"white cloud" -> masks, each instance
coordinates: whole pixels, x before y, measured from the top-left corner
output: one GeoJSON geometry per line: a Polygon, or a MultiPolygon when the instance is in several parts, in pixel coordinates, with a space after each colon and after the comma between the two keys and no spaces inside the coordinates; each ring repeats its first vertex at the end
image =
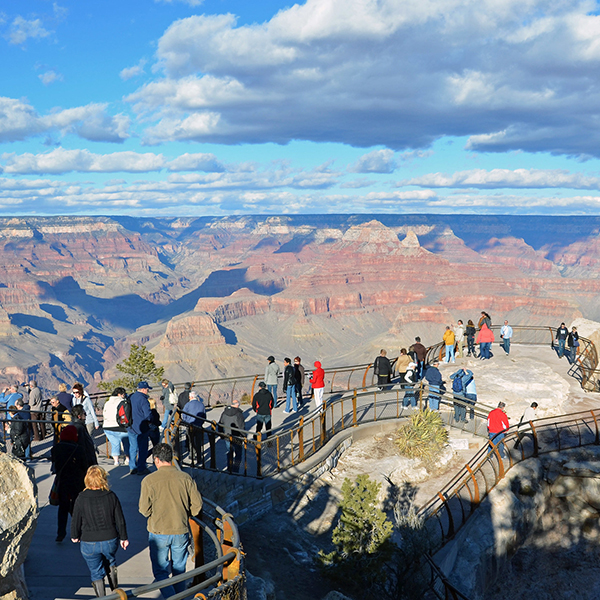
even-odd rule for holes
{"type": "Polygon", "coordinates": [[[20,16],[17,16],[13,21],[6,36],[10,44],[20,45],[24,44],[29,39],[41,39],[49,36],[51,32],[45,29],[40,19],[27,20],[20,16]]]}
{"type": "Polygon", "coordinates": [[[131,67],[125,68],[120,71],[119,75],[122,80],[126,81],[133,78],[138,76],[144,73],[144,67],[146,63],[146,59],[141,59],[137,64],[131,67]]]}
{"type": "Polygon", "coordinates": [[[217,172],[221,172],[225,171],[225,166],[212,154],[204,153],[190,154],[186,153],[169,162],[167,165],[169,171],[194,171],[217,172]]]}
{"type": "Polygon", "coordinates": [[[282,10],[265,23],[238,25],[234,14],[196,15],[174,22],[158,41],[155,73],[161,74],[127,98],[151,122],[145,138],[148,143],[177,140],[235,143],[274,142],[283,144],[295,139],[340,142],[362,147],[384,146],[396,150],[424,148],[441,136],[471,136],[470,149],[500,152],[509,149],[600,155],[600,82],[596,76],[600,60],[600,19],[586,2],[552,2],[548,0],[440,0],[432,3],[418,0],[309,0],[282,10]]]}
{"type": "Polygon", "coordinates": [[[399,182],[398,186],[414,185],[423,187],[472,188],[490,189],[507,188],[531,188],[535,189],[552,188],[585,189],[600,190],[600,177],[587,176],[580,173],[570,173],[566,170],[528,169],[518,169],[514,170],[502,169],[494,169],[489,171],[482,169],[473,169],[452,174],[434,173],[399,182]]]}
{"type": "Polygon", "coordinates": [[[42,82],[46,86],[51,84],[57,81],[63,81],[63,75],[54,70],[49,70],[37,76],[42,82]]]}
{"type": "Polygon", "coordinates": [[[373,151],[362,156],[352,165],[347,169],[351,172],[358,173],[393,173],[397,165],[394,156],[394,151],[387,149],[373,151]]]}

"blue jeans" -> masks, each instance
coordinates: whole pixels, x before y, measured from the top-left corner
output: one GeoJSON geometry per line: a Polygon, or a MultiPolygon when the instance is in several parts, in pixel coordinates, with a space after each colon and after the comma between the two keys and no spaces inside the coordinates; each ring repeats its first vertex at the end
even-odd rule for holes
{"type": "Polygon", "coordinates": [[[297,402],[297,398],[295,389],[295,385],[292,386],[288,385],[286,392],[286,411],[290,413],[290,399],[294,402],[292,402],[294,412],[298,411],[297,402]]]}
{"type": "Polygon", "coordinates": [[[432,410],[439,410],[440,396],[436,395],[436,392],[439,393],[439,386],[430,386],[430,391],[428,397],[429,408],[432,410]]]}
{"type": "Polygon", "coordinates": [[[455,346],[453,345],[446,345],[445,348],[445,362],[449,364],[450,361],[455,362],[455,346]]]}
{"type": "Polygon", "coordinates": [[[173,414],[173,410],[174,409],[165,407],[165,410],[163,418],[161,424],[162,429],[166,428],[168,421],[170,415],[173,414]]]}
{"type": "Polygon", "coordinates": [[[570,364],[574,364],[576,360],[577,356],[577,347],[573,347],[569,349],[568,359],[570,364]]]}
{"type": "Polygon", "coordinates": [[[565,344],[566,340],[564,339],[558,339],[558,358],[562,358],[565,353],[565,344]]]}
{"type": "Polygon", "coordinates": [[[92,581],[102,580],[106,574],[105,563],[108,562],[109,566],[116,566],[116,553],[118,549],[118,538],[114,538],[110,540],[97,542],[90,542],[80,541],[80,547],[81,553],[90,571],[92,581]]]}
{"type": "Polygon", "coordinates": [[[130,469],[136,468],[140,472],[146,470],[146,461],[148,454],[148,441],[149,437],[148,432],[137,434],[129,427],[128,432],[129,443],[130,469]]]}
{"type": "Polygon", "coordinates": [[[270,393],[272,394],[274,402],[274,407],[278,406],[277,405],[277,384],[267,384],[267,388],[270,393]]]}
{"type": "MultiPolygon", "coordinates": [[[[156,581],[161,581],[169,578],[170,573],[174,576],[185,573],[188,554],[189,542],[189,534],[171,535],[165,535],[149,532],[149,548],[153,574],[156,581]]],[[[166,586],[161,589],[162,597],[167,598],[186,589],[186,582],[184,581],[177,584],[166,586]]]]}
{"type": "Polygon", "coordinates": [[[123,452],[125,455],[129,455],[129,436],[127,432],[119,431],[113,431],[105,430],[106,437],[111,446],[111,457],[116,457],[120,456],[121,444],[123,445],[123,452]]]}
{"type": "MultiPolygon", "coordinates": [[[[505,433],[503,432],[496,433],[488,432],[489,439],[498,447],[499,453],[502,458],[506,457],[505,456],[504,447],[504,443],[501,441],[505,438],[505,433]]],[[[492,447],[491,444],[488,448],[488,453],[492,453],[492,447]]]]}
{"type": "Polygon", "coordinates": [[[491,342],[484,342],[480,343],[480,356],[484,358],[485,359],[490,359],[490,356],[491,342]]]}
{"type": "Polygon", "coordinates": [[[510,338],[503,338],[502,344],[503,346],[503,348],[507,355],[510,353],[510,338]]]}

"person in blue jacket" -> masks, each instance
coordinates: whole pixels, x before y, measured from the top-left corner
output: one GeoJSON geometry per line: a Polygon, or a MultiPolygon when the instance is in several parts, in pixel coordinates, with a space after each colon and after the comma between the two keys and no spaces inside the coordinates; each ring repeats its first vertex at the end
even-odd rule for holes
{"type": "Polygon", "coordinates": [[[438,410],[440,401],[440,393],[444,393],[446,391],[443,379],[438,367],[439,367],[439,360],[435,360],[427,369],[424,377],[429,386],[429,396],[428,394],[429,408],[432,410],[438,410]]]}
{"type": "Polygon", "coordinates": [[[140,381],[137,386],[137,391],[130,395],[130,399],[132,418],[132,425],[128,429],[128,434],[130,446],[129,452],[130,460],[130,474],[138,474],[142,475],[148,472],[146,465],[148,453],[149,432],[152,419],[151,407],[148,398],[149,391],[153,388],[145,381],[140,381]]]}

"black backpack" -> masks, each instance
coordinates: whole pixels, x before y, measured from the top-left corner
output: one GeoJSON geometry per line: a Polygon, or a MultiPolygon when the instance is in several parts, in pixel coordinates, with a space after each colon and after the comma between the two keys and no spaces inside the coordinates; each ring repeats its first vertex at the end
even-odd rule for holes
{"type": "Polygon", "coordinates": [[[116,420],[119,425],[127,428],[132,426],[132,413],[131,404],[128,399],[124,399],[119,403],[117,407],[117,411],[116,420]]]}
{"type": "Polygon", "coordinates": [[[460,376],[456,376],[453,381],[452,388],[454,393],[462,393],[463,391],[463,386],[462,377],[460,376]]]}

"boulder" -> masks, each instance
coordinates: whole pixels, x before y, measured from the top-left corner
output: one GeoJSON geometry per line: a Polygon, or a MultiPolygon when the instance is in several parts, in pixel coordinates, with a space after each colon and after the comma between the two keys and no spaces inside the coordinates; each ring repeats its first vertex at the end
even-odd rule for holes
{"type": "Polygon", "coordinates": [[[25,560],[35,529],[39,512],[37,504],[37,488],[31,470],[22,462],[2,452],[0,456],[0,496],[3,500],[0,504],[0,600],[14,600],[27,599],[27,590],[24,579],[22,566],[25,560]]]}

